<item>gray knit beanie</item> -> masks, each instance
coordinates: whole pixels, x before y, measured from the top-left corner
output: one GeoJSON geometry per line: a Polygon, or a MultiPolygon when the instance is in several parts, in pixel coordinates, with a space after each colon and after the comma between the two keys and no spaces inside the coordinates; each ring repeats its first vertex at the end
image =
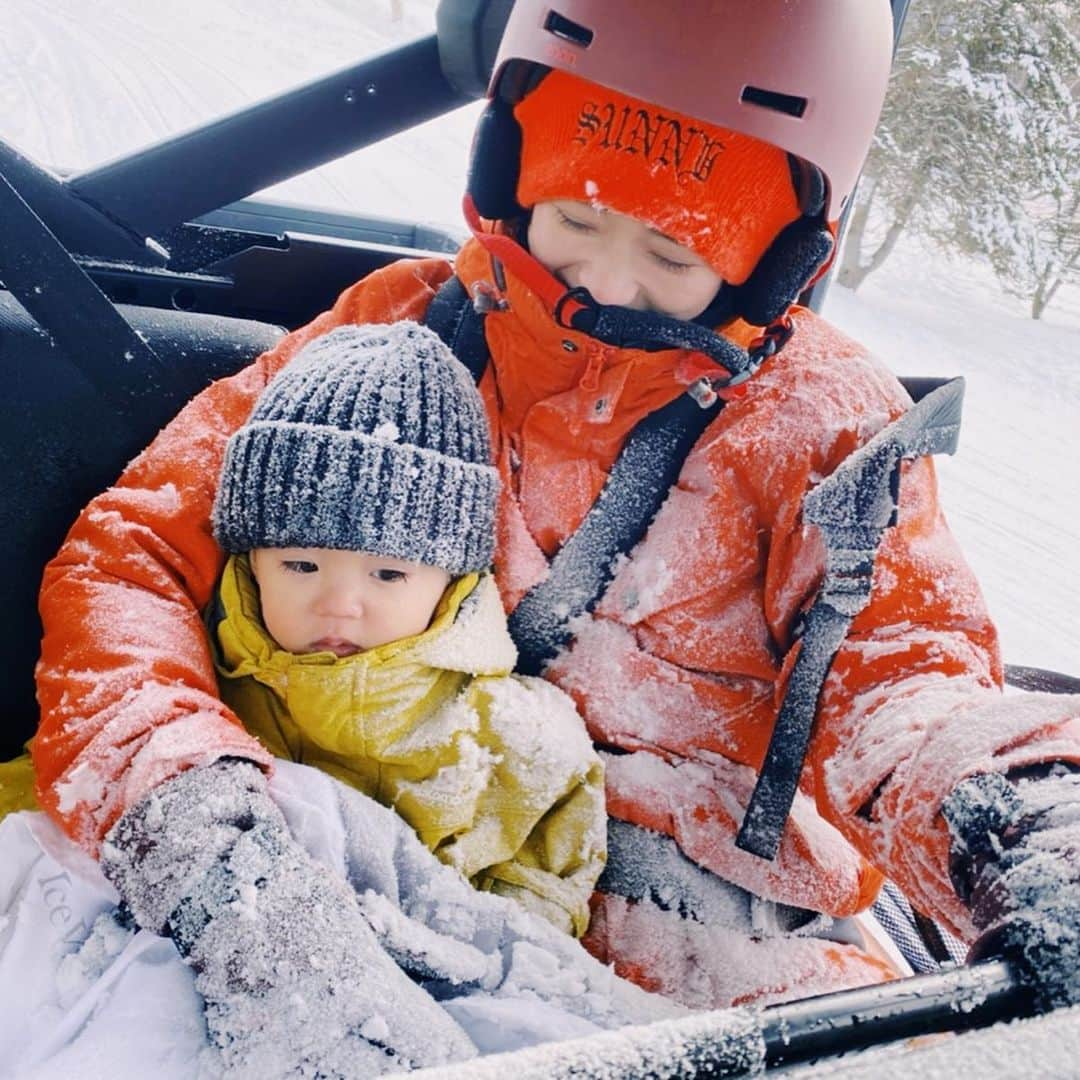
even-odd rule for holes
{"type": "Polygon", "coordinates": [[[498,475],[492,464],[485,411],[470,374],[433,332],[411,321],[386,325],[342,326],[310,342],[268,383],[249,419],[229,440],[213,512],[214,535],[227,552],[270,547],[317,547],[370,552],[438,566],[455,575],[487,568],[493,557],[498,475]]]}

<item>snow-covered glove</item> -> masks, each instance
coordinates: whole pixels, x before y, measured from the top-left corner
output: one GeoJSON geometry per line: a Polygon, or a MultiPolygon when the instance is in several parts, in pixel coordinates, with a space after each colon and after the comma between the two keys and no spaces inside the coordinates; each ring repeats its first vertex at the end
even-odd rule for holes
{"type": "Polygon", "coordinates": [[[941,807],[953,837],[950,870],[958,895],[969,905],[975,925],[983,932],[971,950],[970,960],[1002,955],[1012,959],[1045,1008],[1080,1002],[1080,775],[1068,766],[1057,765],[1010,777],[994,773],[972,777],[957,786],[941,807]]]}
{"type": "Polygon", "coordinates": [[[142,928],[169,935],[196,973],[196,987],[204,999],[208,1030],[230,1076],[277,1076],[364,1077],[475,1057],[475,1045],[430,996],[412,982],[383,951],[349,884],[313,858],[294,840],[260,770],[250,762],[230,759],[187,771],[156,789],[119,819],[105,840],[101,865],[142,928]]]}

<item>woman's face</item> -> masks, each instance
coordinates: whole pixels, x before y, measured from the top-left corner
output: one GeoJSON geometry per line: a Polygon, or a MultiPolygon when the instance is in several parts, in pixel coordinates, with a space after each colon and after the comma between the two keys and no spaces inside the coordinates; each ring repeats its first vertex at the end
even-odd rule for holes
{"type": "Polygon", "coordinates": [[[654,311],[684,320],[695,318],[708,307],[722,285],[722,278],[691,250],[634,218],[574,200],[555,200],[535,205],[527,233],[530,251],[542,264],[570,287],[585,287],[598,303],[654,311]]]}

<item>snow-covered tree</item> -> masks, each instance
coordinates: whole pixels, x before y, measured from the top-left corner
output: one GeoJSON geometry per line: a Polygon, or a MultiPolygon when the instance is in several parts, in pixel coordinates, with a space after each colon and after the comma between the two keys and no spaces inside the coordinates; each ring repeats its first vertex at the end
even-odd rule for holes
{"type": "Polygon", "coordinates": [[[919,0],[909,11],[882,119],[851,216],[839,280],[853,288],[882,263],[905,228],[914,228],[946,247],[985,258],[994,268],[1006,289],[1033,299],[1033,315],[1037,318],[1062,281],[1077,275],[1078,213],[1076,194],[1080,186],[1077,92],[1080,87],[1080,16],[1072,0],[919,0]]]}

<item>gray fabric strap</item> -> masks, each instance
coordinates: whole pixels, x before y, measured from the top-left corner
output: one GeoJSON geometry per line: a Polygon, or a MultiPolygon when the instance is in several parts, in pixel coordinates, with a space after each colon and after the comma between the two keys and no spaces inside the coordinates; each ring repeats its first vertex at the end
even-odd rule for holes
{"type": "Polygon", "coordinates": [[[901,462],[915,457],[942,452],[954,453],[958,442],[964,383],[959,377],[931,392],[846,459],[833,473],[804,497],[803,522],[818,527],[826,547],[825,575],[817,599],[805,617],[797,657],[755,789],[736,840],[737,847],[769,860],[775,857],[805,761],[820,693],[831,664],[853,620],[869,604],[875,555],[886,529],[897,522],[901,462]]]}

